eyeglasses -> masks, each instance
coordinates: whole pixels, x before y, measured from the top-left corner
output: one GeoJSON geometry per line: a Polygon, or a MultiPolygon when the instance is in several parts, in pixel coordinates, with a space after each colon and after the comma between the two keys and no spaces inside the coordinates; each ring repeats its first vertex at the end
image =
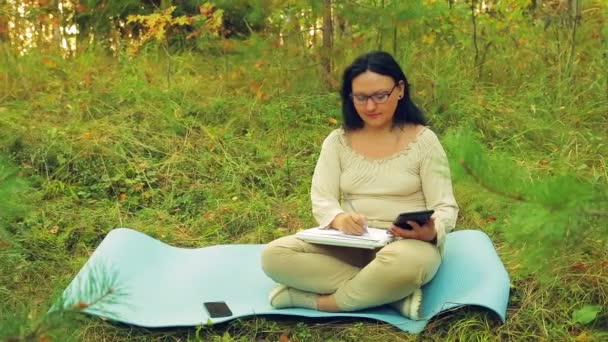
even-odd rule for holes
{"type": "Polygon", "coordinates": [[[351,93],[350,96],[355,104],[366,104],[369,98],[370,99],[371,98],[374,103],[377,104],[381,104],[386,102],[393,92],[397,86],[397,84],[395,84],[388,94],[387,92],[382,92],[370,95],[355,95],[351,93]]]}

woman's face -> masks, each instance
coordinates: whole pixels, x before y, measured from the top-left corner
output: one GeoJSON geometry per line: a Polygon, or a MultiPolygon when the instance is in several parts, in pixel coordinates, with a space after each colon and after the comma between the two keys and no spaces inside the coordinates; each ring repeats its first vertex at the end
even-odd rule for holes
{"type": "Polygon", "coordinates": [[[394,80],[390,77],[369,71],[366,71],[353,79],[352,84],[352,101],[357,112],[364,122],[365,126],[371,128],[388,128],[392,127],[392,120],[399,100],[404,94],[404,87],[403,82],[396,84],[394,80]]]}

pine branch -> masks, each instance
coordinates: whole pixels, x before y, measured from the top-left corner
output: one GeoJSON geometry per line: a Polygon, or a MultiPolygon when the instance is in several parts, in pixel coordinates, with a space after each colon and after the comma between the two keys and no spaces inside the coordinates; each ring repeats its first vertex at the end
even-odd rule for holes
{"type": "MultiPolygon", "coordinates": [[[[533,202],[527,198],[522,195],[516,194],[510,194],[496,189],[492,187],[485,182],[477,175],[473,171],[471,167],[467,164],[465,160],[461,159],[459,162],[466,174],[475,180],[478,184],[489,192],[497,195],[517,201],[527,203],[533,202]]],[[[589,215],[593,216],[597,216],[604,217],[608,216],[608,211],[599,210],[591,209],[583,209],[583,212],[589,215]]],[[[554,211],[564,209],[561,206],[549,205],[542,203],[538,203],[550,211],[554,211]]]]}
{"type": "MultiPolygon", "coordinates": [[[[67,312],[81,312],[85,309],[93,306],[108,299],[112,295],[116,292],[113,287],[109,287],[103,294],[89,302],[81,300],[69,307],[61,307],[59,310],[51,312],[50,315],[60,315],[67,312]]],[[[50,322],[51,316],[47,316],[35,326],[30,333],[21,339],[19,338],[14,338],[14,341],[40,341],[45,336],[46,332],[52,329],[54,323],[50,322]]]]}
{"type": "Polygon", "coordinates": [[[107,298],[115,292],[113,288],[110,287],[101,296],[88,303],[84,301],[80,301],[73,305],[73,309],[77,311],[81,311],[85,309],[93,306],[107,298]]]}
{"type": "Polygon", "coordinates": [[[9,341],[20,342],[45,340],[45,337],[52,331],[63,325],[69,324],[73,319],[64,315],[71,314],[81,313],[86,309],[91,308],[98,312],[104,312],[109,315],[113,313],[97,306],[100,304],[112,304],[115,296],[119,297],[126,293],[118,286],[116,273],[106,266],[102,268],[95,268],[90,271],[88,277],[78,279],[76,284],[71,287],[75,292],[64,292],[54,304],[50,311],[43,315],[41,319],[36,322],[27,334],[9,338],[9,341]],[[72,298],[76,299],[73,301],[69,300],[72,298]]]}
{"type": "Polygon", "coordinates": [[[492,187],[486,183],[479,177],[477,176],[465,161],[461,159],[459,162],[462,167],[467,174],[471,177],[480,185],[485,189],[490,192],[496,194],[500,196],[509,198],[517,201],[524,202],[530,202],[521,195],[508,194],[508,193],[500,191],[492,187]]]}

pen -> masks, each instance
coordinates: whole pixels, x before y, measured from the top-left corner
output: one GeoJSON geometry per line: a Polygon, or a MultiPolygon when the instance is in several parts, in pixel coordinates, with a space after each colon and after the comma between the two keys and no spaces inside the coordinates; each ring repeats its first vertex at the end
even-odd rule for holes
{"type": "MultiPolygon", "coordinates": [[[[343,193],[343,196],[346,201],[349,205],[353,211],[353,212],[358,213],[358,212],[352,203],[350,199],[346,193],[343,193]]],[[[366,233],[368,232],[368,228],[367,221],[363,228],[366,233]]]]}

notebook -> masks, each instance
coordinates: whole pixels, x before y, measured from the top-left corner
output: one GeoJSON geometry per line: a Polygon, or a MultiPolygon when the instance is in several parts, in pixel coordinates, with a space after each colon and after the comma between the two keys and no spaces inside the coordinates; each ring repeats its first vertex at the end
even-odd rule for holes
{"type": "Polygon", "coordinates": [[[349,247],[373,249],[382,247],[393,241],[395,237],[389,234],[387,229],[373,228],[367,228],[367,232],[358,236],[345,234],[338,230],[331,228],[321,228],[317,227],[304,230],[297,233],[294,235],[302,240],[311,243],[330,245],[349,247]]]}

